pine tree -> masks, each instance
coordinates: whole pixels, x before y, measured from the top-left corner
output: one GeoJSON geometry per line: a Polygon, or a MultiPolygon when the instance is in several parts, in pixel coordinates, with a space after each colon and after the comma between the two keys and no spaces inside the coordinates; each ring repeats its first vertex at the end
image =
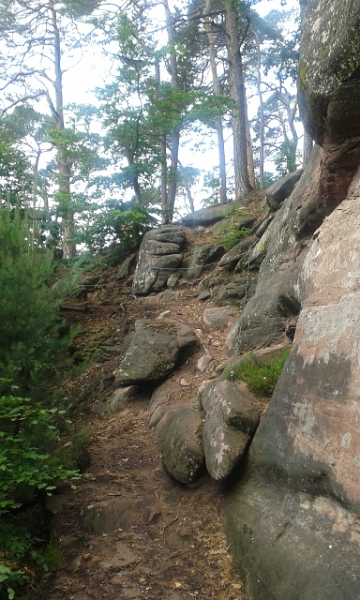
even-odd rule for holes
{"type": "Polygon", "coordinates": [[[71,194],[71,158],[68,153],[63,84],[65,49],[72,54],[74,48],[81,44],[78,28],[73,27],[72,17],[76,14],[89,14],[99,3],[95,0],[86,0],[81,3],[77,0],[44,0],[33,0],[26,2],[19,0],[0,0],[0,29],[2,36],[1,45],[2,55],[0,76],[4,83],[2,87],[2,102],[3,112],[11,111],[14,107],[24,104],[32,104],[42,99],[46,101],[52,126],[50,138],[56,150],[57,186],[56,199],[60,207],[62,221],[64,258],[74,257],[76,253],[75,238],[75,210],[71,194]]]}
{"type": "Polygon", "coordinates": [[[0,378],[12,379],[13,384],[18,386],[20,395],[26,395],[34,383],[38,384],[45,378],[54,374],[56,359],[62,351],[66,353],[66,347],[69,342],[66,338],[60,339],[59,331],[63,323],[59,317],[58,310],[61,301],[47,283],[54,270],[52,253],[39,248],[34,228],[36,224],[23,215],[18,208],[12,210],[0,208],[0,283],[2,292],[0,296],[0,313],[2,317],[2,325],[0,329],[0,378]]]}

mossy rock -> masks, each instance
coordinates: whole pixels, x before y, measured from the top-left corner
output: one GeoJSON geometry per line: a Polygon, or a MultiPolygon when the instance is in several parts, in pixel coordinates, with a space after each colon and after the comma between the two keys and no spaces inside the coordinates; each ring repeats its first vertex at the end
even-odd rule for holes
{"type": "MultiPolygon", "coordinates": [[[[328,104],[332,96],[344,86],[348,86],[351,80],[353,89],[352,94],[346,93],[343,98],[344,102],[351,102],[351,94],[358,98],[359,86],[359,77],[355,76],[360,66],[360,3],[356,0],[333,0],[330,8],[328,0],[308,0],[304,16],[301,50],[300,54],[298,83],[300,108],[306,129],[317,143],[322,144],[326,125],[328,104]]],[[[343,106],[341,110],[342,117],[354,125],[349,108],[343,106]]],[[[340,132],[342,125],[338,124],[340,132]]]]}

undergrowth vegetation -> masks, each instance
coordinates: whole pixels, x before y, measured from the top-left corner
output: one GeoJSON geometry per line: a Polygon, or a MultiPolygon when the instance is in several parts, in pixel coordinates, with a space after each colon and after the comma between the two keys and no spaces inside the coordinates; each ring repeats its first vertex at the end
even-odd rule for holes
{"type": "Polygon", "coordinates": [[[228,367],[223,374],[223,379],[229,379],[233,377],[246,383],[249,390],[255,394],[269,397],[272,395],[276,385],[290,351],[290,347],[287,347],[280,353],[273,354],[262,357],[257,357],[252,353],[238,362],[233,368],[228,367]]]}
{"type": "Polygon", "coordinates": [[[242,209],[242,208],[235,204],[229,211],[228,219],[221,224],[218,238],[218,242],[227,249],[229,249],[239,243],[249,235],[251,230],[243,226],[241,218],[248,216],[250,214],[242,209]]]}
{"type": "Polygon", "coordinates": [[[239,227],[236,223],[229,225],[225,224],[220,232],[218,239],[219,243],[227,249],[231,248],[245,239],[250,232],[248,228],[243,227],[239,227]]]}
{"type": "Polygon", "coordinates": [[[33,536],[24,528],[13,527],[12,511],[25,503],[30,503],[42,494],[43,500],[55,490],[54,481],[73,480],[80,478],[78,470],[74,468],[71,453],[64,453],[58,442],[59,430],[63,428],[59,422],[70,423],[65,417],[65,411],[55,408],[47,409],[29,399],[10,395],[0,397],[0,541],[0,598],[14,598],[16,590],[33,579],[37,569],[47,570],[48,566],[39,547],[44,546],[45,541],[33,536]]]}
{"type": "Polygon", "coordinates": [[[70,347],[74,334],[59,316],[59,308],[69,289],[67,285],[53,289],[52,284],[56,278],[53,253],[44,248],[35,223],[21,210],[2,207],[0,214],[0,279],[1,283],[0,308],[2,323],[0,330],[0,600],[18,597],[35,579],[36,573],[49,567],[44,552],[49,540],[37,538],[36,532],[29,532],[26,526],[21,525],[17,515],[22,508],[32,504],[40,498],[43,504],[54,489],[54,482],[80,478],[72,451],[64,452],[63,440],[70,435],[72,427],[62,406],[57,403],[52,389],[71,362],[70,347]]]}
{"type": "Polygon", "coordinates": [[[57,565],[60,559],[61,553],[59,546],[51,542],[49,543],[35,536],[32,536],[25,528],[17,526],[13,523],[0,524],[0,537],[5,540],[5,550],[1,552],[0,559],[0,600],[11,600],[19,597],[23,600],[34,600],[34,584],[37,577],[40,573],[47,572],[57,565]]]}

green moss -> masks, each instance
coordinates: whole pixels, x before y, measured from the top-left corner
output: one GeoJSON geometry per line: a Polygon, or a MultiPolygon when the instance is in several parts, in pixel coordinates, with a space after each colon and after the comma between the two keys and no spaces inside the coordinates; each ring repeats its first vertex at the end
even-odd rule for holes
{"type": "MultiPolygon", "coordinates": [[[[249,390],[257,395],[266,396],[271,396],[274,390],[290,350],[289,346],[280,353],[273,353],[264,357],[255,357],[253,353],[243,359],[233,367],[233,377],[246,383],[249,390]]],[[[231,375],[231,369],[227,368],[223,374],[222,379],[230,379],[231,375]]]]}
{"type": "Polygon", "coordinates": [[[217,243],[223,246],[227,249],[229,249],[239,243],[250,234],[251,230],[244,226],[244,217],[250,217],[252,216],[251,212],[247,211],[241,206],[235,204],[227,211],[227,218],[220,227],[217,243]]]}
{"type": "Polygon", "coordinates": [[[200,439],[204,438],[203,437],[203,432],[204,422],[203,420],[197,429],[195,433],[196,436],[200,439]]]}
{"type": "Polygon", "coordinates": [[[300,66],[299,73],[299,78],[302,85],[303,89],[306,89],[308,86],[308,84],[306,76],[307,69],[305,65],[304,64],[300,66]]]}

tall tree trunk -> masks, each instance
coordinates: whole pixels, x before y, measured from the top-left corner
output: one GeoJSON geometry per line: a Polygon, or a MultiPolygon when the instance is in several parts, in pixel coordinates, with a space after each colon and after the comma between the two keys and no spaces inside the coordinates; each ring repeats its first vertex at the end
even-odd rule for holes
{"type": "MultiPolygon", "coordinates": [[[[211,0],[206,0],[204,14],[205,17],[204,22],[204,27],[208,40],[209,56],[212,74],[214,94],[216,95],[220,95],[220,89],[217,71],[216,56],[213,31],[212,30],[209,15],[211,11],[211,0]]],[[[225,149],[222,121],[220,116],[215,119],[215,127],[217,135],[218,144],[219,164],[220,194],[220,203],[225,203],[227,199],[226,166],[225,149]]]]}
{"type": "Polygon", "coordinates": [[[225,9],[225,25],[227,44],[227,51],[229,66],[229,74],[230,96],[236,105],[232,118],[234,145],[234,162],[235,196],[238,201],[248,192],[252,189],[249,181],[247,165],[246,115],[244,85],[244,79],[240,43],[237,8],[235,3],[231,0],[226,0],[225,9]]]}
{"type": "Polygon", "coordinates": [[[246,90],[245,85],[243,89],[245,97],[244,103],[246,114],[246,122],[245,120],[246,128],[246,132],[247,166],[249,182],[252,189],[256,187],[255,174],[254,162],[253,149],[251,137],[250,125],[248,115],[248,108],[247,103],[246,90]]]}
{"type": "MultiPolygon", "coordinates": [[[[180,129],[176,126],[169,136],[170,144],[170,167],[168,181],[167,203],[165,208],[164,219],[164,223],[170,223],[173,218],[177,187],[178,158],[180,139],[180,129]]],[[[163,4],[165,11],[165,18],[168,41],[168,45],[170,49],[170,60],[169,58],[171,85],[174,89],[178,89],[179,85],[178,81],[177,62],[175,51],[174,36],[172,18],[169,6],[168,0],[163,0],[163,4]]]]}
{"type": "Polygon", "coordinates": [[[57,154],[59,185],[59,199],[63,222],[63,250],[65,259],[73,258],[76,254],[76,246],[74,240],[75,229],[74,224],[74,214],[71,197],[70,187],[71,169],[71,164],[66,154],[65,142],[62,136],[65,128],[64,115],[63,89],[61,61],[61,48],[60,35],[57,23],[57,15],[54,0],[50,0],[48,5],[49,9],[54,38],[54,60],[55,78],[54,82],[55,98],[55,107],[50,105],[55,122],[55,126],[59,133],[57,145],[57,154]]]}
{"type": "Polygon", "coordinates": [[[131,168],[132,174],[132,183],[134,191],[135,199],[135,205],[142,205],[141,189],[139,181],[139,176],[138,171],[135,165],[134,159],[139,142],[140,133],[139,132],[139,124],[143,114],[142,99],[140,88],[139,73],[137,70],[137,94],[140,107],[136,122],[136,139],[135,146],[133,147],[131,152],[127,150],[127,159],[131,168]]]}
{"type": "Polygon", "coordinates": [[[186,193],[191,213],[195,212],[194,211],[194,203],[190,188],[188,184],[188,182],[185,170],[179,159],[178,163],[179,167],[179,168],[182,178],[182,182],[184,186],[186,193]]]}
{"type": "Polygon", "coordinates": [[[173,219],[178,179],[178,159],[180,140],[180,133],[178,128],[171,133],[170,138],[170,167],[168,177],[168,204],[167,204],[164,222],[167,223],[171,223],[173,219]]]}
{"type": "Polygon", "coordinates": [[[141,192],[137,170],[134,166],[134,158],[133,153],[130,152],[129,148],[124,147],[124,154],[128,163],[129,168],[131,169],[132,177],[131,182],[132,180],[132,186],[134,191],[135,201],[135,205],[142,205],[141,196],[141,192]]]}
{"type": "Polygon", "coordinates": [[[133,186],[135,197],[135,205],[139,205],[138,206],[142,204],[141,195],[140,185],[139,184],[138,177],[137,175],[133,177],[133,186]]]}
{"type": "Polygon", "coordinates": [[[260,122],[259,143],[259,178],[260,188],[263,189],[264,187],[264,164],[265,130],[264,105],[261,87],[261,70],[261,49],[258,34],[252,26],[252,31],[254,36],[257,52],[257,89],[259,104],[259,118],[260,122]]]}
{"type": "MultiPolygon", "coordinates": [[[[167,174],[167,158],[166,154],[167,150],[167,142],[165,134],[161,134],[159,138],[160,154],[160,204],[163,209],[167,208],[168,203],[167,174]]],[[[161,82],[160,65],[159,61],[157,58],[155,61],[155,77],[157,86],[160,87],[161,82]]],[[[158,93],[155,97],[159,98],[158,93]]]]}
{"type": "Polygon", "coordinates": [[[40,150],[39,146],[36,154],[34,166],[33,171],[33,209],[35,213],[38,191],[39,168],[39,164],[41,156],[41,148],[40,150]]]}

